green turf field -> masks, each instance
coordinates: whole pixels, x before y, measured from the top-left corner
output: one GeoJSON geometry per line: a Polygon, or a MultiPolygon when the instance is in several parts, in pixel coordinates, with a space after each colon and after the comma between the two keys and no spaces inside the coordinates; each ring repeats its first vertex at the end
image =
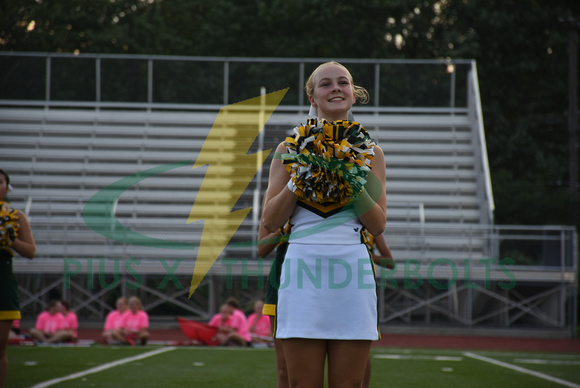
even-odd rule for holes
{"type": "MultiPolygon", "coordinates": [[[[7,388],[24,387],[120,387],[124,388],[139,387],[275,387],[275,354],[273,349],[184,347],[115,347],[94,346],[90,347],[9,347],[8,351],[10,366],[7,388]]],[[[471,387],[525,388],[580,387],[580,354],[558,354],[550,353],[459,351],[455,350],[372,348],[372,387],[427,387],[432,388],[471,387]]]]}

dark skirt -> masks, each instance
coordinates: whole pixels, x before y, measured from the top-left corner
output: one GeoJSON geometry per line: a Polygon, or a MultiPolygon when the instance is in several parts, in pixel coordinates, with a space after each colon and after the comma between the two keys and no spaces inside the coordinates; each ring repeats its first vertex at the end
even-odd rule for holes
{"type": "Polygon", "coordinates": [[[14,274],[12,264],[12,253],[6,250],[0,250],[0,320],[7,320],[20,319],[20,311],[18,287],[17,279],[14,274]]]}

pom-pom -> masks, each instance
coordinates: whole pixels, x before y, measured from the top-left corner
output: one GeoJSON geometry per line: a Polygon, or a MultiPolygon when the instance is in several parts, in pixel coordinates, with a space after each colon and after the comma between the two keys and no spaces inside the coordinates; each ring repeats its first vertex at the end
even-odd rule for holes
{"type": "Polygon", "coordinates": [[[9,247],[12,243],[18,236],[18,232],[19,228],[17,212],[15,209],[11,208],[9,203],[0,201],[0,248],[9,247]]]}
{"type": "Polygon", "coordinates": [[[338,203],[345,204],[357,198],[363,190],[367,175],[371,168],[371,162],[374,155],[373,149],[375,145],[366,131],[359,123],[346,121],[328,122],[324,120],[318,121],[311,118],[306,125],[294,128],[294,137],[288,137],[284,143],[288,150],[288,154],[283,154],[282,159],[291,175],[292,184],[296,188],[295,193],[300,200],[321,203],[338,203]]]}

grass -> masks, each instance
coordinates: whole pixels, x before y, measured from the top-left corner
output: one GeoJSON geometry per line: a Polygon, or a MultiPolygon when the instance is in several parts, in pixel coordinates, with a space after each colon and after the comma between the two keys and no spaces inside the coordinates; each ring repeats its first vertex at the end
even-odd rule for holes
{"type": "MultiPolygon", "coordinates": [[[[209,348],[205,347],[181,347],[141,359],[121,364],[97,373],[88,374],[50,386],[59,388],[72,387],[123,387],[177,387],[190,386],[208,388],[241,387],[276,387],[275,354],[273,349],[209,348]]],[[[511,387],[542,388],[559,387],[563,385],[530,374],[517,371],[466,356],[464,352],[453,350],[377,348],[372,348],[372,370],[371,387],[407,387],[411,386],[437,388],[462,387],[511,387]]],[[[7,387],[31,387],[37,384],[93,368],[105,364],[161,349],[157,346],[128,348],[95,346],[91,347],[10,347],[8,351],[10,364],[7,387]]],[[[541,373],[576,384],[580,387],[580,354],[567,354],[514,352],[472,352],[479,355],[522,368],[541,373]]]]}

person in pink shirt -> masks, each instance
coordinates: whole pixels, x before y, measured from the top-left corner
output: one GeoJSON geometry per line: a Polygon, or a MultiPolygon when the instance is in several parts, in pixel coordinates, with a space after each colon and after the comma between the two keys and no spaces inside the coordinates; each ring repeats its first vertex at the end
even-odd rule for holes
{"type": "Polygon", "coordinates": [[[149,330],[149,318],[147,313],[143,309],[140,299],[134,296],[129,299],[128,303],[129,311],[123,315],[123,318],[121,331],[123,334],[123,338],[121,342],[132,345],[138,340],[142,345],[146,344],[150,335],[149,330]]]}
{"type": "Polygon", "coordinates": [[[254,343],[269,343],[273,341],[269,316],[265,315],[262,313],[264,302],[259,300],[254,303],[254,312],[248,318],[248,323],[250,334],[254,343]]]}
{"type": "Polygon", "coordinates": [[[66,329],[70,334],[73,338],[72,340],[76,342],[78,339],[78,318],[75,312],[70,309],[70,304],[66,301],[62,301],[61,304],[63,308],[61,313],[64,316],[66,329]]]}
{"type": "Polygon", "coordinates": [[[66,320],[61,312],[63,309],[62,305],[60,301],[52,301],[50,304],[48,309],[40,314],[37,318],[35,328],[31,329],[30,334],[37,342],[58,343],[72,341],[75,339],[67,328],[66,320]]]}
{"type": "Polygon", "coordinates": [[[233,324],[235,328],[236,326],[238,332],[242,338],[249,343],[251,342],[251,337],[248,323],[247,318],[243,311],[240,308],[238,299],[234,297],[230,297],[226,300],[226,304],[230,306],[233,310],[232,314],[233,324]]]}
{"type": "Polygon", "coordinates": [[[109,312],[107,315],[104,326],[104,329],[102,333],[102,338],[101,342],[105,344],[111,344],[117,342],[122,342],[124,337],[121,331],[125,314],[128,312],[128,299],[125,297],[119,297],[116,301],[116,309],[109,312]]]}
{"type": "Polygon", "coordinates": [[[235,313],[236,309],[227,303],[220,307],[220,313],[214,315],[210,321],[209,326],[218,328],[218,332],[215,336],[214,339],[222,345],[232,345],[245,346],[250,343],[252,339],[250,335],[245,315],[240,315],[235,313]]]}

